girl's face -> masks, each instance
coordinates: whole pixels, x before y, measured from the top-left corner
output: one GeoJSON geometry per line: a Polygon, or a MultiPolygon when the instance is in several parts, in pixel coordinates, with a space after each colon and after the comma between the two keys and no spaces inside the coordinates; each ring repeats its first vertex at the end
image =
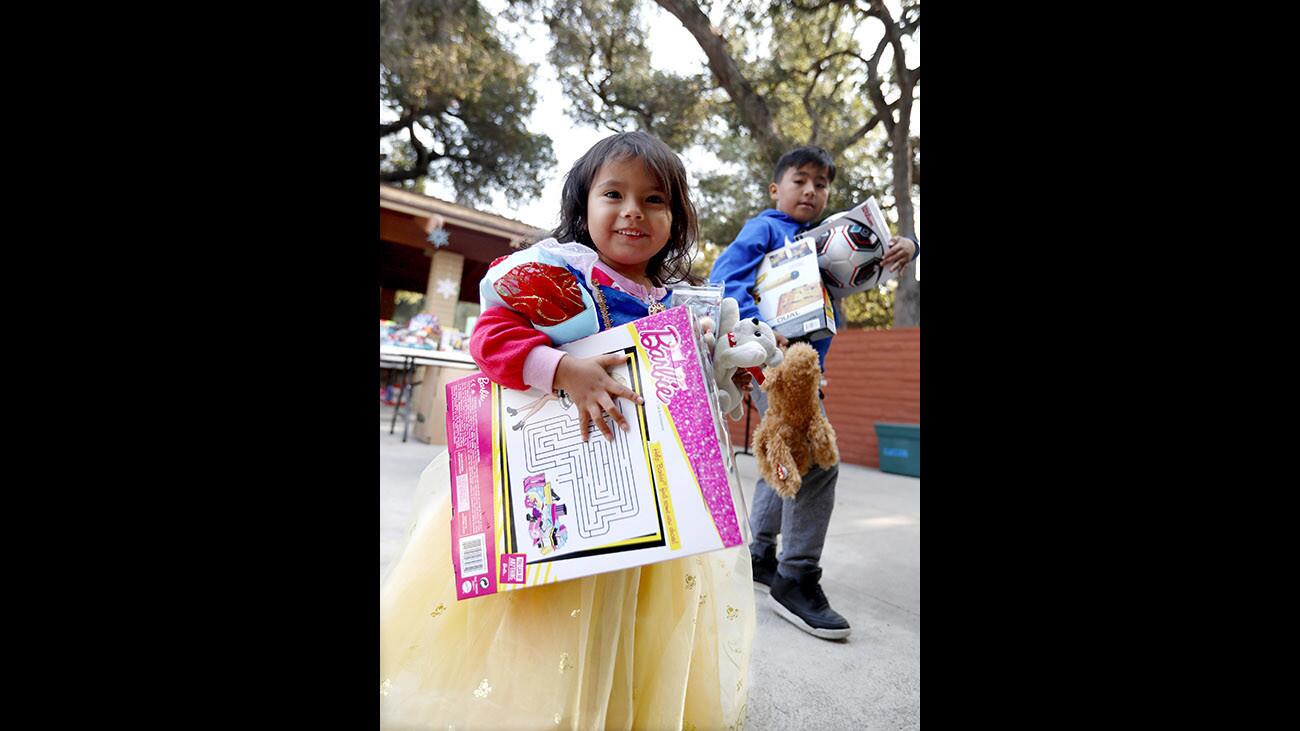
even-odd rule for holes
{"type": "Polygon", "coordinates": [[[638,280],[645,279],[647,262],[665,247],[670,235],[672,219],[668,196],[653,173],[640,159],[629,157],[601,164],[595,175],[588,195],[586,223],[589,235],[604,262],[625,276],[638,280]]]}

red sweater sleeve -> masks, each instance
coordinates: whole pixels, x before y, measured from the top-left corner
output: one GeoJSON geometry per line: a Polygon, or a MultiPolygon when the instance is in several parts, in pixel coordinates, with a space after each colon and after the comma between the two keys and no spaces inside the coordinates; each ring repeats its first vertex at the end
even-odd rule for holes
{"type": "Polygon", "coordinates": [[[506,307],[494,306],[486,309],[478,317],[471,336],[470,351],[475,362],[484,373],[495,382],[512,389],[526,390],[530,387],[523,382],[523,371],[525,360],[532,349],[540,345],[551,345],[552,341],[547,335],[535,329],[527,317],[506,307]]]}

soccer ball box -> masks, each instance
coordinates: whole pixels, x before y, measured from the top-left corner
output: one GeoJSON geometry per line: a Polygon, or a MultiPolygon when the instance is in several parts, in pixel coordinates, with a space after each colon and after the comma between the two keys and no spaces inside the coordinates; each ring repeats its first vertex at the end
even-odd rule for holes
{"type": "Polygon", "coordinates": [[[889,230],[873,197],[864,203],[830,218],[821,225],[800,236],[798,240],[811,240],[816,248],[822,279],[831,297],[838,299],[879,286],[891,276],[881,264],[890,240],[889,230]]]}

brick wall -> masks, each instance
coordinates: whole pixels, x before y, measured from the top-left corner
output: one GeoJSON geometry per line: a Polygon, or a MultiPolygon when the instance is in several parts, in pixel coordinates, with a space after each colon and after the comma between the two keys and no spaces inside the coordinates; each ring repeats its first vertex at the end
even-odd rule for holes
{"type": "MultiPolygon", "coordinates": [[[[836,335],[828,354],[826,369],[825,407],[830,421],[837,433],[841,461],[845,463],[879,467],[879,456],[874,428],[874,422],[920,423],[919,327],[886,330],[849,330],[836,335]]],[[[741,450],[745,443],[745,422],[743,418],[738,422],[728,422],[734,447],[741,450]]],[[[750,418],[750,432],[758,426],[756,411],[750,418]]]]}

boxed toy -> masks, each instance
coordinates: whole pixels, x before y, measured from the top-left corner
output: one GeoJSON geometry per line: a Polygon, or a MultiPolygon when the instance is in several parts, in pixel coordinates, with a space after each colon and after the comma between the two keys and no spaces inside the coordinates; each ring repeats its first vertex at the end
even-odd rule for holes
{"type": "Polygon", "coordinates": [[[831,336],[836,332],[835,319],[830,298],[824,289],[816,251],[812,241],[800,239],[767,254],[761,262],[751,291],[761,317],[775,330],[789,339],[804,338],[815,341],[831,336]]]}
{"type": "Polygon", "coordinates": [[[447,433],[452,491],[452,558],[459,600],[663,561],[745,543],[744,503],[729,454],[723,455],[722,427],[694,314],[684,305],[561,346],[566,351],[582,358],[614,352],[626,355],[626,362],[610,370],[612,376],[643,397],[645,404],[616,401],[631,429],[626,433],[608,420],[616,437],[610,442],[591,424],[587,442],[581,442],[576,411],[564,392],[519,391],[501,387],[479,372],[447,384],[447,433]]]}

